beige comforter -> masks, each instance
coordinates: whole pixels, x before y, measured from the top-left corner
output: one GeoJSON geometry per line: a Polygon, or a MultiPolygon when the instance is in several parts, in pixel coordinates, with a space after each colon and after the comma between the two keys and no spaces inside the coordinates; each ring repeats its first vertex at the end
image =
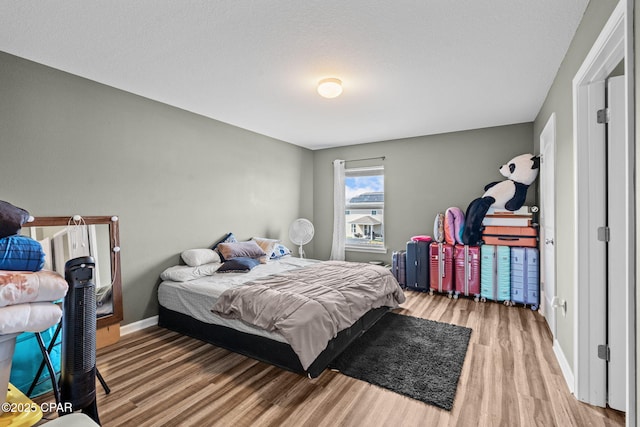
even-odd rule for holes
{"type": "Polygon", "coordinates": [[[376,265],[335,261],[328,261],[304,268],[260,279],[225,291],[218,299],[211,311],[223,317],[241,320],[269,331],[277,331],[282,334],[299,357],[302,367],[306,370],[337,333],[351,326],[369,310],[384,306],[395,308],[405,301],[405,296],[389,269],[376,265]]]}
{"type": "Polygon", "coordinates": [[[42,302],[46,301],[51,302],[65,297],[68,289],[68,285],[65,279],[59,274],[53,271],[43,270],[36,272],[30,272],[10,271],[0,270],[0,307],[25,303],[42,302]]]}

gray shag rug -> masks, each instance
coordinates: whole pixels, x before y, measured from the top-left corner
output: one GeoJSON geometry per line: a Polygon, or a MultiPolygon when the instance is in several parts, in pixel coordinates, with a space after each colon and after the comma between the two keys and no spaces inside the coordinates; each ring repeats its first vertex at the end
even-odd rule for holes
{"type": "Polygon", "coordinates": [[[330,367],[348,376],[376,385],[449,411],[452,409],[458,382],[472,330],[468,328],[394,313],[388,313],[333,361],[330,367]]]}

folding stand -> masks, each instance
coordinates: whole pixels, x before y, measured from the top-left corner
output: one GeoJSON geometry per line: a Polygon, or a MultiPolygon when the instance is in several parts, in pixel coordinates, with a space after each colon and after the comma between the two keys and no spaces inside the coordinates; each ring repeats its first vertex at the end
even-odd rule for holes
{"type": "MultiPolygon", "coordinates": [[[[29,397],[37,385],[45,366],[46,366],[49,373],[56,402],[59,406],[60,400],[59,388],[56,381],[56,377],[51,360],[49,356],[55,344],[57,338],[61,330],[62,324],[60,321],[57,326],[49,345],[46,348],[40,332],[36,332],[35,335],[43,357],[43,360],[29,389],[26,394],[29,397]]],[[[104,390],[106,395],[111,391],[106,382],[96,367],[96,375],[104,390]]]]}

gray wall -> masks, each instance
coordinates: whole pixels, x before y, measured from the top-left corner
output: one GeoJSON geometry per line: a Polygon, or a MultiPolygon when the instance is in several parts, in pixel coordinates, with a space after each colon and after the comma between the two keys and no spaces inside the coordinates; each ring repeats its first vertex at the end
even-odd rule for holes
{"type": "MultiPolygon", "coordinates": [[[[378,156],[387,156],[382,163],[385,168],[385,235],[388,252],[384,255],[347,251],[347,259],[355,261],[381,260],[390,263],[391,251],[404,248],[408,239],[417,234],[433,235],[433,222],[435,215],[451,206],[457,206],[465,211],[470,202],[484,193],[484,184],[505,179],[497,169],[513,157],[533,150],[532,134],[533,128],[531,123],[521,124],[366,144],[314,151],[314,219],[316,231],[314,239],[314,256],[325,260],[330,256],[332,236],[333,173],[332,160],[337,159],[357,159],[378,156]]],[[[377,161],[347,163],[347,167],[367,166],[377,161]]],[[[535,192],[530,189],[527,203],[534,203],[535,192]]]]}
{"type": "Polygon", "coordinates": [[[618,2],[617,0],[599,0],[590,2],[588,7],[544,103],[534,123],[534,142],[536,146],[536,152],[539,152],[539,140],[540,134],[552,113],[556,112],[556,224],[556,250],[557,264],[556,287],[558,296],[567,301],[567,316],[556,316],[557,324],[557,339],[569,363],[573,365],[574,355],[574,315],[575,301],[573,291],[574,276],[573,267],[575,259],[573,250],[574,234],[574,178],[572,80],[609,17],[618,2]]]}
{"type": "MultiPolygon", "coordinates": [[[[635,107],[635,124],[636,152],[635,160],[636,170],[640,162],[640,133],[638,127],[640,122],[640,39],[637,28],[640,22],[640,1],[634,0],[634,61],[635,107]]],[[[636,327],[635,331],[636,337],[636,377],[634,382],[635,386],[636,400],[635,421],[636,425],[640,425],[640,411],[637,410],[640,406],[640,390],[638,390],[638,377],[640,373],[640,317],[638,314],[638,307],[640,307],[640,293],[636,288],[636,312],[634,313],[636,317],[636,327]]],[[[640,188],[640,174],[636,173],[635,189],[636,229],[636,284],[640,282],[640,251],[640,242],[637,237],[638,230],[640,230],[640,200],[637,189],[640,188]]]]}
{"type": "Polygon", "coordinates": [[[208,246],[229,230],[242,239],[258,236],[281,238],[288,244],[287,229],[292,220],[299,216],[313,217],[312,205],[313,153],[308,150],[200,116],[0,52],[0,197],[28,210],[33,216],[120,215],[120,227],[125,324],[157,314],[156,286],[162,269],[178,263],[181,250],[208,246]]]}

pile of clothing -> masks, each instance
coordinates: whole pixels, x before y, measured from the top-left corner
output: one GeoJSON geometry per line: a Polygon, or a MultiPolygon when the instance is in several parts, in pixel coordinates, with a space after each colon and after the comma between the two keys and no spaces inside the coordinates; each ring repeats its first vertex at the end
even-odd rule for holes
{"type": "Polygon", "coordinates": [[[24,332],[40,332],[58,323],[62,315],[62,311],[59,305],[53,302],[65,297],[68,287],[66,280],[56,272],[43,270],[45,254],[40,243],[32,238],[19,234],[22,226],[32,218],[27,211],[4,201],[0,201],[0,335],[24,332]]]}

